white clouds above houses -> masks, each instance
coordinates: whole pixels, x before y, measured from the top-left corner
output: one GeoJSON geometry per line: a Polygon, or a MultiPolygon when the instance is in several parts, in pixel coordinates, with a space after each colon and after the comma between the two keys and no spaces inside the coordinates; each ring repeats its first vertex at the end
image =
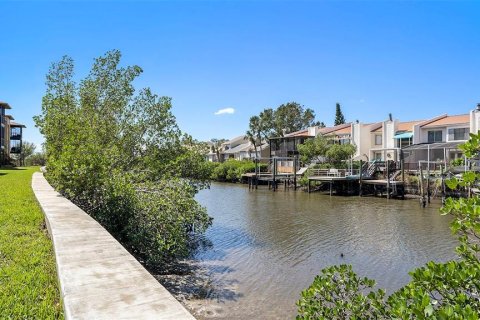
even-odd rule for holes
{"type": "Polygon", "coordinates": [[[219,110],[214,113],[214,115],[232,114],[236,113],[235,112],[235,109],[230,107],[228,108],[224,108],[219,110]]]}

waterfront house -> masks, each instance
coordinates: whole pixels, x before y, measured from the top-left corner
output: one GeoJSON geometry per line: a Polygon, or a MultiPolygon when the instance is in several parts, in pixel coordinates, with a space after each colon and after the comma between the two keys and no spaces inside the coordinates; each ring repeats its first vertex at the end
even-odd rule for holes
{"type": "Polygon", "coordinates": [[[268,157],[268,144],[265,143],[257,147],[256,153],[253,143],[249,142],[241,144],[231,149],[228,149],[223,152],[224,159],[247,160],[253,160],[258,157],[259,158],[268,157]]]}
{"type": "Polygon", "coordinates": [[[419,161],[425,161],[439,163],[446,165],[455,159],[463,157],[463,152],[457,147],[469,139],[469,133],[476,133],[477,129],[473,124],[479,122],[474,120],[478,118],[477,111],[473,110],[470,114],[452,115],[443,114],[427,120],[418,123],[414,125],[413,134],[413,144],[403,148],[406,169],[416,170],[419,166],[419,161]]]}
{"type": "Polygon", "coordinates": [[[223,143],[222,144],[219,149],[219,153],[220,159],[217,159],[217,154],[211,150],[207,155],[207,160],[212,162],[223,161],[230,159],[241,160],[252,160],[256,158],[264,158],[268,157],[268,143],[263,143],[257,146],[256,151],[252,142],[251,142],[244,136],[239,136],[223,143]]]}
{"type": "Polygon", "coordinates": [[[274,137],[269,139],[270,149],[270,157],[293,157],[298,155],[297,145],[304,143],[308,139],[321,135],[325,136],[332,140],[334,143],[345,144],[351,142],[351,123],[347,123],[331,127],[317,127],[319,126],[310,127],[306,129],[286,134],[282,137],[274,137]]]}
{"type": "Polygon", "coordinates": [[[445,163],[462,156],[462,152],[457,147],[468,139],[470,132],[477,132],[473,125],[479,125],[480,114],[477,110],[467,114],[450,116],[445,114],[426,120],[401,121],[390,118],[381,122],[370,124],[357,123],[352,125],[352,141],[357,147],[357,151],[354,157],[355,160],[399,160],[402,151],[407,168],[414,169],[418,168],[418,161],[441,161],[445,163]]]}
{"type": "Polygon", "coordinates": [[[399,160],[401,149],[413,144],[413,131],[415,125],[422,122],[421,120],[413,121],[407,121],[403,122],[390,118],[387,120],[374,123],[362,124],[364,123],[356,123],[352,125],[352,142],[358,147],[354,156],[354,160],[362,160],[366,161],[391,159],[389,160],[399,160]]]}
{"type": "Polygon", "coordinates": [[[318,133],[320,128],[316,127],[311,127],[306,129],[286,134],[282,137],[273,137],[269,139],[269,143],[270,147],[269,152],[269,158],[278,157],[292,157],[298,154],[297,145],[304,143],[307,139],[315,137],[318,133]]]}
{"type": "Polygon", "coordinates": [[[352,123],[347,123],[331,127],[326,127],[319,129],[318,134],[324,136],[328,139],[334,143],[339,144],[350,144],[352,141],[352,123]]]}
{"type": "Polygon", "coordinates": [[[362,123],[358,121],[354,123],[349,123],[334,127],[311,127],[279,137],[270,139],[270,157],[291,157],[298,154],[297,146],[305,141],[318,135],[323,135],[330,138],[334,143],[355,143],[356,149],[353,159],[366,161],[379,160],[393,160],[398,161],[403,157],[405,161],[405,168],[414,170],[418,169],[419,161],[429,161],[438,163],[442,162],[444,166],[454,160],[464,156],[458,146],[469,139],[469,133],[477,133],[480,128],[480,103],[476,109],[467,114],[453,115],[444,114],[425,120],[402,121],[395,119],[390,115],[387,120],[373,123],[362,123]]]}

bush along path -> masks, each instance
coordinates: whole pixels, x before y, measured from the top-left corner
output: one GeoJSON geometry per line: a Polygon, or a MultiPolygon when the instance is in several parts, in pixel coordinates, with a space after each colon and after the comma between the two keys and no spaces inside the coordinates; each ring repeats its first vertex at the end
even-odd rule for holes
{"type": "Polygon", "coordinates": [[[4,170],[0,168],[0,319],[63,319],[63,311],[57,281],[53,248],[46,229],[43,215],[30,186],[33,172],[38,171],[38,168],[21,168],[4,170]]]}

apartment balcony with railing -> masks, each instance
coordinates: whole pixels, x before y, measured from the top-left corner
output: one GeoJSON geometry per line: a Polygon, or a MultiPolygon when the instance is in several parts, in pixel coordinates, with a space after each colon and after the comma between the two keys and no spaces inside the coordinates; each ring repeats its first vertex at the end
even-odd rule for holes
{"type": "Polygon", "coordinates": [[[20,127],[11,127],[10,130],[10,140],[22,140],[22,128],[20,127]]]}

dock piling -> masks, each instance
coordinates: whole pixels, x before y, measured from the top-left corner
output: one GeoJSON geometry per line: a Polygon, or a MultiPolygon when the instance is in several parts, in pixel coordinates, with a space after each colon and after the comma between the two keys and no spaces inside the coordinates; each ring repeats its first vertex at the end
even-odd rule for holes
{"type": "Polygon", "coordinates": [[[387,191],[387,199],[391,198],[390,197],[390,183],[389,166],[389,162],[388,160],[384,163],[386,163],[386,171],[387,187],[386,185],[387,191]]]}

